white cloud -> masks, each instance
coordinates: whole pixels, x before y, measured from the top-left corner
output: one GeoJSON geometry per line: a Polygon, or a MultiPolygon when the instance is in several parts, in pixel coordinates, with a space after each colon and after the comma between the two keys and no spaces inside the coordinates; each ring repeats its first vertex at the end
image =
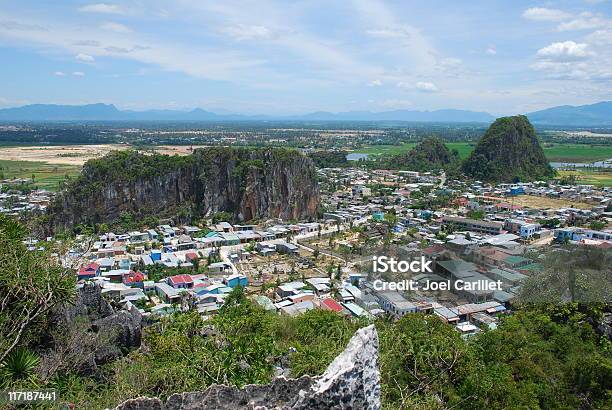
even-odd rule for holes
{"type": "Polygon", "coordinates": [[[78,46],[93,47],[97,47],[101,46],[100,42],[95,40],[79,40],[74,42],[73,41],[73,45],[78,46]]]}
{"type": "Polygon", "coordinates": [[[419,90],[425,92],[434,92],[438,91],[438,89],[436,85],[430,82],[416,82],[415,87],[419,90]]]}
{"type": "Polygon", "coordinates": [[[232,26],[226,27],[223,31],[231,37],[238,41],[260,39],[268,39],[272,37],[272,31],[268,28],[264,26],[260,25],[254,25],[238,24],[232,26]]]}
{"type": "Polygon", "coordinates": [[[420,81],[413,84],[409,82],[404,81],[400,81],[395,85],[399,88],[410,90],[415,90],[423,92],[435,92],[439,90],[435,84],[431,82],[422,82],[420,81]]]}
{"type": "Polygon", "coordinates": [[[612,20],[604,18],[604,17],[598,14],[596,15],[592,13],[588,12],[584,12],[579,14],[576,18],[559,24],[558,29],[560,31],[583,30],[589,30],[599,28],[608,27],[612,27],[612,20]]]}
{"type": "Polygon", "coordinates": [[[405,27],[392,27],[394,28],[389,28],[371,29],[366,31],[367,35],[374,37],[387,39],[396,38],[406,38],[406,39],[411,37],[411,30],[405,27]]]}
{"type": "Polygon", "coordinates": [[[76,76],[80,77],[85,76],[85,73],[81,71],[76,71],[72,72],[73,77],[74,76],[76,76]]]}
{"type": "Polygon", "coordinates": [[[66,75],[64,72],[60,71],[55,71],[54,74],[56,76],[62,77],[66,75]]]}
{"type": "Polygon", "coordinates": [[[527,9],[523,12],[522,16],[527,19],[537,21],[560,21],[568,19],[572,17],[572,15],[568,13],[561,10],[547,8],[536,7],[527,9]]]}
{"type": "Polygon", "coordinates": [[[587,49],[589,44],[583,43],[577,43],[573,41],[566,41],[564,42],[557,42],[552,44],[537,51],[537,56],[546,60],[562,62],[584,60],[595,54],[587,49]]]}
{"type": "Polygon", "coordinates": [[[374,80],[373,80],[368,83],[367,82],[367,86],[372,87],[378,87],[383,85],[383,82],[381,80],[377,79],[376,79],[374,80]]]}
{"type": "Polygon", "coordinates": [[[26,24],[15,21],[0,21],[0,28],[11,31],[46,31],[46,28],[39,25],[33,24],[26,24]]]}
{"type": "Polygon", "coordinates": [[[84,12],[98,13],[111,14],[123,14],[126,12],[120,6],[115,4],[101,3],[86,5],[78,8],[79,11],[84,12]]]}
{"type": "Polygon", "coordinates": [[[612,29],[606,29],[602,30],[598,30],[590,34],[586,37],[586,41],[590,44],[599,45],[607,45],[612,44],[612,29]]]}
{"type": "Polygon", "coordinates": [[[80,53],[75,56],[75,57],[77,60],[85,62],[94,62],[95,60],[96,59],[92,56],[87,54],[81,53],[80,53]]]}
{"type": "Polygon", "coordinates": [[[133,31],[130,28],[125,25],[119,23],[113,22],[106,22],[100,25],[102,29],[118,33],[129,33],[133,31]]]}
{"type": "Polygon", "coordinates": [[[485,52],[490,55],[496,55],[497,53],[496,48],[494,47],[490,47],[486,49],[485,52]]]}

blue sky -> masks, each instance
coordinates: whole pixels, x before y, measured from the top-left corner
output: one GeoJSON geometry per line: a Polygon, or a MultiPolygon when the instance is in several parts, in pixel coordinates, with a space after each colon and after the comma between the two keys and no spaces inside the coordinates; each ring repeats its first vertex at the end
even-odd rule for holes
{"type": "Polygon", "coordinates": [[[490,0],[458,1],[299,0],[271,1],[143,0],[106,2],[46,0],[0,1],[0,108],[35,103],[79,104],[97,102],[112,103],[123,109],[173,108],[186,110],[194,107],[243,113],[290,114],[322,110],[329,111],[460,108],[503,114],[520,113],[562,104],[583,104],[612,99],[612,0],[534,1],[504,1],[490,0]]]}

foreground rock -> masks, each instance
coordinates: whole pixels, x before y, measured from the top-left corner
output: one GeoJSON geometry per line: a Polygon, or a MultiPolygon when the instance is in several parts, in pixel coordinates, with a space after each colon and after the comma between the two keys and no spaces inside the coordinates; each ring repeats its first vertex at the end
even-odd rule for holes
{"type": "Polygon", "coordinates": [[[47,346],[39,352],[41,357],[37,372],[40,380],[48,380],[58,373],[65,372],[94,377],[98,374],[99,366],[113,361],[121,357],[132,348],[140,346],[143,321],[142,316],[136,307],[130,304],[121,309],[112,306],[110,302],[102,296],[101,289],[97,284],[87,284],[80,288],[74,304],[68,304],[57,309],[52,316],[47,346]]]}
{"type": "Polygon", "coordinates": [[[305,376],[298,379],[275,378],[269,385],[248,385],[242,388],[222,385],[214,385],[201,392],[189,392],[171,395],[165,403],[157,398],[140,398],[128,400],[117,406],[116,410],[190,410],[271,409],[283,410],[288,409],[304,410],[311,409],[366,409],[371,410],[380,409],[380,379],[378,363],[378,337],[375,327],[371,325],[356,332],[345,349],[329,366],[322,376],[314,377],[305,376]]]}

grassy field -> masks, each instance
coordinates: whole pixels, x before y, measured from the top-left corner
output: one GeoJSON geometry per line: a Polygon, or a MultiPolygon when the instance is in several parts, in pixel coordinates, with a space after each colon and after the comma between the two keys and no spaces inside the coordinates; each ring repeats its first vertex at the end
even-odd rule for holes
{"type": "MultiPolygon", "coordinates": [[[[575,162],[579,163],[590,162],[612,158],[612,145],[600,145],[594,146],[582,144],[544,144],[544,152],[549,161],[554,162],[575,162]]],[[[389,145],[374,145],[353,151],[356,153],[363,153],[377,156],[380,155],[392,155],[404,153],[412,149],[417,144],[412,143],[393,146],[389,145]]],[[[474,149],[476,143],[470,142],[452,142],[446,144],[449,149],[456,149],[459,153],[462,159],[466,158],[474,149]]]]}
{"type": "Polygon", "coordinates": [[[0,179],[9,179],[18,178],[29,179],[34,178],[34,185],[40,188],[51,190],[56,190],[58,187],[58,182],[64,180],[66,175],[75,176],[79,174],[81,168],[80,166],[60,164],[50,164],[45,162],[23,161],[0,160],[0,179]]]}
{"type": "Polygon", "coordinates": [[[579,169],[577,170],[566,171],[564,170],[559,170],[558,172],[560,176],[566,176],[575,175],[578,183],[587,184],[591,184],[608,186],[612,186],[612,170],[608,171],[595,170],[587,169],[579,169]]]}
{"type": "Polygon", "coordinates": [[[612,158],[612,145],[597,145],[575,144],[544,144],[544,151],[548,159],[555,162],[573,162],[582,163],[608,159],[612,158]]]}

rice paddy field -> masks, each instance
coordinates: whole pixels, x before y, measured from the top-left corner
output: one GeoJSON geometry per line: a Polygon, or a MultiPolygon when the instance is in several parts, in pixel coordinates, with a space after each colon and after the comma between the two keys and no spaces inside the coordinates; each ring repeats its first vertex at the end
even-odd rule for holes
{"type": "MultiPolygon", "coordinates": [[[[545,143],[543,146],[545,154],[549,161],[554,162],[569,162],[584,163],[608,159],[612,158],[612,145],[563,144],[549,143],[545,143]]],[[[392,155],[404,153],[412,149],[417,144],[414,143],[395,145],[373,145],[352,151],[356,153],[362,153],[376,156],[383,155],[392,155]]],[[[451,142],[446,144],[449,149],[456,149],[462,159],[466,158],[473,150],[476,144],[473,142],[451,142]]]]}
{"type": "Polygon", "coordinates": [[[59,182],[64,180],[68,177],[73,177],[79,174],[81,166],[62,164],[53,164],[45,162],[31,161],[0,160],[0,180],[7,179],[32,179],[33,183],[36,187],[53,191],[58,189],[59,182]]]}
{"type": "Polygon", "coordinates": [[[560,176],[567,176],[574,175],[576,179],[579,184],[590,184],[608,186],[612,186],[612,170],[608,170],[606,171],[602,170],[588,169],[579,169],[575,170],[559,170],[558,172],[560,176]]]}

